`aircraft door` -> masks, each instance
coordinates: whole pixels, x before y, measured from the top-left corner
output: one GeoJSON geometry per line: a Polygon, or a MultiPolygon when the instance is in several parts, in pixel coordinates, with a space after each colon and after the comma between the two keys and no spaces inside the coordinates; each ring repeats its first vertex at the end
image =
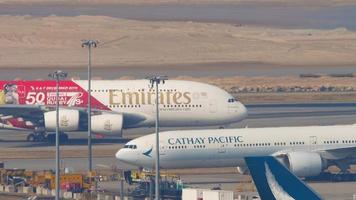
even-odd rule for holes
{"type": "Polygon", "coordinates": [[[216,113],[217,111],[217,103],[216,99],[210,99],[209,104],[209,109],[210,113],[216,113]]]}
{"type": "Polygon", "coordinates": [[[163,141],[160,141],[160,148],[159,152],[160,156],[162,156],[166,155],[168,147],[168,146],[165,145],[163,141]]]}
{"type": "Polygon", "coordinates": [[[310,145],[310,151],[314,150],[316,148],[317,144],[317,137],[315,136],[310,136],[310,140],[309,143],[310,141],[309,147],[310,145]]]}
{"type": "Polygon", "coordinates": [[[224,155],[226,153],[226,149],[228,144],[220,144],[219,149],[218,147],[218,151],[219,155],[224,155]]]}

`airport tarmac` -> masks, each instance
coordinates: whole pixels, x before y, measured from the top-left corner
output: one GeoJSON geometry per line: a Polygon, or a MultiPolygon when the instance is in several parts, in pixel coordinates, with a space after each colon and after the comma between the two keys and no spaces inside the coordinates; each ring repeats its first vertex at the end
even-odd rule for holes
{"type": "MultiPolygon", "coordinates": [[[[331,104],[317,103],[315,104],[253,104],[247,105],[249,111],[250,117],[241,123],[233,124],[226,128],[259,127],[286,126],[324,125],[347,124],[352,124],[356,122],[356,104],[352,103],[331,104]]],[[[54,148],[53,144],[45,143],[30,143],[25,141],[26,132],[6,131],[2,130],[0,133],[0,150],[5,151],[17,151],[34,154],[32,158],[21,158],[13,159],[9,158],[3,159],[7,168],[24,168],[33,170],[54,169],[54,154],[53,155],[54,148]],[[49,152],[43,159],[36,157],[36,152],[49,152]]],[[[154,129],[134,129],[125,131],[124,135],[124,139],[120,138],[111,137],[93,140],[94,145],[93,149],[94,153],[93,163],[94,169],[98,170],[102,169],[125,168],[127,169],[132,167],[119,162],[115,159],[114,154],[124,143],[133,138],[149,133],[154,132],[154,129]],[[100,151],[104,151],[105,155],[98,156],[100,151]]],[[[194,174],[182,174],[181,177],[183,181],[194,187],[209,188],[220,186],[223,189],[229,189],[236,190],[239,186],[238,182],[247,177],[232,173],[230,169],[228,173],[194,174]]],[[[87,160],[85,153],[87,149],[86,136],[86,132],[70,133],[72,139],[69,143],[62,146],[62,150],[69,152],[81,152],[83,153],[76,157],[67,156],[61,160],[61,167],[75,170],[84,171],[87,169],[87,160]]],[[[310,185],[318,191],[321,195],[327,199],[352,199],[356,190],[355,183],[311,183],[310,185]]],[[[117,191],[119,187],[118,182],[102,182],[101,187],[113,192],[117,191]]],[[[162,128],[163,131],[168,129],[162,128]]]]}
{"type": "MultiPolygon", "coordinates": [[[[247,105],[249,112],[249,118],[239,123],[227,126],[226,128],[263,127],[294,126],[329,125],[348,124],[354,124],[356,121],[356,104],[352,103],[340,103],[336,104],[328,103],[317,103],[313,104],[255,104],[247,105]]],[[[54,145],[46,142],[29,142],[25,141],[27,134],[26,132],[0,130],[0,147],[6,155],[1,154],[0,159],[4,159],[6,166],[10,168],[18,168],[23,167],[34,170],[45,169],[54,169],[54,161],[51,157],[54,150],[54,145]],[[5,152],[16,151],[24,150],[24,156],[19,159],[13,159],[5,152]],[[37,158],[36,155],[30,154],[33,152],[40,152],[49,151],[48,155],[41,153],[42,159],[37,158]]],[[[120,165],[114,157],[114,153],[124,144],[131,139],[154,132],[154,128],[129,129],[124,131],[124,138],[112,137],[93,139],[94,151],[94,167],[96,168],[120,165]],[[104,155],[95,154],[96,151],[100,152],[104,152],[104,155]]],[[[62,159],[62,165],[77,170],[82,170],[87,168],[85,153],[87,149],[87,132],[75,132],[69,134],[71,140],[61,147],[63,151],[68,151],[63,155],[68,155],[70,151],[76,150],[77,154],[62,159]]],[[[202,127],[188,128],[184,129],[218,128],[216,127],[202,127]]],[[[161,131],[170,130],[175,128],[162,128],[161,131]]]]}
{"type": "MultiPolygon", "coordinates": [[[[330,125],[345,124],[356,124],[356,103],[289,103],[269,104],[265,104],[245,104],[248,110],[248,115],[247,119],[241,122],[228,125],[224,128],[263,127],[294,126],[330,125]]],[[[24,131],[16,131],[0,130],[0,148],[38,147],[48,147],[53,146],[53,144],[47,143],[29,142],[25,141],[26,137],[28,133],[24,131]]],[[[141,128],[124,130],[123,134],[123,138],[112,136],[93,140],[94,145],[102,145],[121,144],[125,143],[129,140],[140,136],[154,132],[154,127],[150,128],[141,128]]],[[[87,146],[87,140],[86,142],[87,132],[74,132],[68,133],[71,140],[64,146],[87,146]]],[[[220,128],[218,127],[181,127],[177,129],[201,129],[205,128],[209,129],[220,128]]],[[[166,128],[162,127],[160,131],[175,130],[178,128],[166,128]]]]}

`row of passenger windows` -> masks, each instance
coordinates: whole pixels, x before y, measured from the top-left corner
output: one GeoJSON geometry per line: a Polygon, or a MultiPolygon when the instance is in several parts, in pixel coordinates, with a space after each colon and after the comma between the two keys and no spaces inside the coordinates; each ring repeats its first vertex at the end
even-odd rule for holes
{"type": "Polygon", "coordinates": [[[91,92],[109,92],[111,90],[91,90],[91,92]]]}
{"type": "Polygon", "coordinates": [[[240,147],[255,146],[269,146],[272,144],[268,143],[260,143],[254,144],[250,143],[252,144],[234,144],[235,147],[240,147]]]}
{"type": "MultiPolygon", "coordinates": [[[[249,147],[266,146],[270,146],[274,144],[274,146],[286,146],[287,144],[286,142],[276,142],[274,143],[258,143],[240,144],[234,144],[234,147],[249,147]]],[[[169,149],[186,149],[189,147],[185,146],[169,146],[169,149]]],[[[291,142],[288,144],[292,145],[303,145],[306,143],[304,142],[291,142]]],[[[356,143],[356,140],[344,140],[341,142],[346,143],[356,143]]],[[[338,143],[338,141],[324,141],[324,144],[327,144],[338,143]]],[[[194,145],[193,148],[204,148],[207,146],[203,145],[194,145]]]]}
{"type": "MultiPolygon", "coordinates": [[[[141,107],[141,104],[137,104],[135,105],[108,105],[108,107],[113,108],[137,108],[141,107]]],[[[202,107],[202,105],[163,105],[164,108],[177,107],[202,107]]]]}
{"type": "MultiPolygon", "coordinates": [[[[255,146],[271,146],[271,143],[251,143],[249,144],[234,144],[235,147],[240,147],[255,146]]],[[[275,141],[274,146],[286,146],[287,144],[286,142],[276,142],[275,141]]],[[[302,142],[291,142],[288,144],[292,145],[303,145],[306,143],[302,142]]]]}
{"type": "MultiPolygon", "coordinates": [[[[274,144],[272,143],[251,143],[247,144],[234,144],[234,147],[248,147],[265,146],[270,146],[274,144]]],[[[167,148],[172,149],[185,149],[189,147],[185,146],[170,146],[167,148]]],[[[276,142],[275,141],[274,146],[285,146],[288,144],[284,142],[276,142]]],[[[302,142],[290,142],[290,145],[303,145],[306,143],[302,142]]],[[[193,148],[204,148],[207,146],[203,145],[194,145],[193,148]]]]}
{"type": "Polygon", "coordinates": [[[202,105],[192,105],[188,104],[190,105],[184,104],[180,105],[180,104],[176,105],[163,105],[163,107],[168,107],[166,108],[175,107],[202,107],[202,105]]]}
{"type": "MultiPolygon", "coordinates": [[[[116,89],[112,89],[100,90],[95,90],[95,89],[93,90],[92,88],[91,92],[105,92],[114,91],[118,91],[123,92],[128,91],[130,90],[125,90],[119,89],[121,90],[116,89]]],[[[178,90],[176,89],[159,89],[160,92],[175,92],[178,90]]],[[[139,89],[138,92],[142,92],[140,91],[144,92],[146,90],[144,89],[139,89]]],[[[147,91],[151,92],[155,92],[155,90],[154,89],[150,89],[147,91]]]]}
{"type": "Polygon", "coordinates": [[[335,144],[336,142],[336,144],[340,142],[338,141],[324,141],[324,144],[335,144]]]}
{"type": "MultiPolygon", "coordinates": [[[[324,141],[324,144],[337,144],[340,142],[336,140],[334,140],[336,141],[332,140],[330,141],[324,141]]],[[[346,144],[350,143],[348,144],[356,143],[356,140],[342,140],[342,143],[346,144]]]]}
{"type": "Polygon", "coordinates": [[[356,143],[356,140],[344,140],[341,142],[346,143],[356,143]]]}
{"type": "MultiPolygon", "coordinates": [[[[159,89],[160,92],[163,92],[161,91],[166,92],[166,91],[169,92],[167,91],[171,92],[175,92],[178,90],[176,89],[159,89]]],[[[155,90],[154,89],[150,89],[149,92],[155,92],[155,90]]],[[[143,89],[142,90],[143,92],[143,89]]],[[[140,91],[140,90],[139,89],[139,91],[140,91]]]]}
{"type": "Polygon", "coordinates": [[[137,105],[108,105],[108,107],[113,108],[119,108],[117,107],[126,108],[136,108],[141,107],[140,103],[139,105],[135,104],[137,105]]]}
{"type": "Polygon", "coordinates": [[[290,145],[304,145],[306,143],[302,142],[290,142],[290,145]]]}
{"type": "MultiPolygon", "coordinates": [[[[186,149],[189,147],[185,145],[183,146],[169,146],[168,149],[186,149]]],[[[193,148],[196,149],[204,148],[207,146],[203,145],[194,145],[193,148]]]]}

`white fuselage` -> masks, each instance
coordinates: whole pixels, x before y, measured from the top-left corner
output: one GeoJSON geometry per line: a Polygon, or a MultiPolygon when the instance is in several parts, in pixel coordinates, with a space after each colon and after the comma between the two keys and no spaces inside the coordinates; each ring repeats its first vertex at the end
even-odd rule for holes
{"type": "MultiPolygon", "coordinates": [[[[291,152],[320,152],[331,149],[356,147],[356,125],[344,125],[342,126],[321,126],[299,127],[261,128],[230,129],[208,130],[176,131],[162,132],[160,135],[160,166],[163,168],[190,168],[213,167],[234,167],[244,165],[244,157],[251,156],[266,156],[286,153],[291,152]]],[[[151,134],[132,140],[116,153],[116,157],[122,161],[134,165],[146,168],[153,168],[155,161],[155,134],[151,134]]],[[[354,155],[351,151],[350,154],[324,155],[325,159],[335,159],[354,158],[354,155]]]]}
{"type": "MultiPolygon", "coordinates": [[[[178,80],[168,80],[163,84],[159,84],[160,121],[160,125],[166,127],[193,126],[205,126],[224,125],[240,121],[246,118],[247,112],[245,107],[231,95],[225,91],[215,86],[198,82],[178,80]]],[[[149,80],[129,80],[125,81],[122,80],[118,81],[92,81],[92,96],[109,109],[119,113],[124,113],[124,128],[128,128],[154,126],[155,122],[155,90],[150,88],[149,80]],[[137,118],[133,117],[129,118],[131,113],[134,117],[136,113],[145,119],[138,122],[137,118]]],[[[87,81],[74,81],[83,88],[87,88],[87,81]]]]}

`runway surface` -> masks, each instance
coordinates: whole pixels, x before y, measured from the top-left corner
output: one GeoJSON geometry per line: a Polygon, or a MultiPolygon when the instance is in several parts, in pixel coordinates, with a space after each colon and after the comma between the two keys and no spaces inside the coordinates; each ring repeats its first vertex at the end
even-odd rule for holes
{"type": "Polygon", "coordinates": [[[272,104],[248,104],[246,105],[249,114],[248,119],[254,119],[275,118],[298,117],[313,117],[336,116],[343,116],[356,115],[356,103],[287,103],[283,104],[279,103],[272,104]]]}
{"type": "MultiPolygon", "coordinates": [[[[327,125],[348,124],[356,124],[356,103],[315,103],[293,104],[289,103],[287,104],[246,104],[248,111],[248,118],[244,121],[226,126],[225,128],[262,127],[295,126],[327,125]]],[[[25,141],[28,132],[16,131],[0,130],[0,148],[25,147],[48,147],[53,146],[53,144],[47,143],[29,142],[25,141]]],[[[132,129],[124,130],[123,138],[119,138],[114,136],[97,139],[93,139],[93,145],[123,144],[129,141],[130,139],[154,132],[154,128],[139,128],[137,129],[132,129]]],[[[87,146],[87,132],[75,132],[73,133],[69,133],[71,140],[64,145],[68,146],[87,146]]],[[[166,128],[162,127],[161,131],[181,129],[214,129],[219,127],[192,127],[166,128]]]]}
{"type": "MultiPolygon", "coordinates": [[[[244,121],[226,126],[226,128],[263,127],[294,126],[328,125],[347,124],[352,124],[356,123],[356,103],[310,103],[308,104],[254,104],[246,105],[249,111],[249,117],[244,121]]],[[[45,150],[53,149],[54,144],[46,142],[27,142],[25,139],[28,133],[24,132],[0,130],[0,148],[39,148],[45,150]]],[[[109,137],[98,139],[93,139],[94,151],[96,146],[100,146],[111,147],[119,149],[123,144],[134,138],[154,132],[154,128],[141,128],[139,129],[133,129],[125,130],[123,138],[113,137],[109,137]]],[[[26,168],[33,169],[39,168],[44,169],[53,167],[53,160],[49,159],[40,160],[28,160],[25,162],[22,160],[9,160],[5,163],[10,167],[18,167],[21,165],[26,165],[26,168]]],[[[79,148],[85,151],[87,144],[87,132],[75,132],[70,134],[70,141],[62,146],[64,148],[79,148]]],[[[79,170],[84,169],[86,165],[85,158],[70,158],[63,161],[67,165],[79,170]]],[[[98,158],[94,161],[96,165],[103,164],[109,166],[116,163],[114,156],[111,158],[98,158]]],[[[197,127],[191,128],[177,128],[178,129],[201,129],[205,128],[210,129],[219,128],[217,127],[197,127]]],[[[176,128],[162,128],[161,131],[172,130],[176,128]]]]}

